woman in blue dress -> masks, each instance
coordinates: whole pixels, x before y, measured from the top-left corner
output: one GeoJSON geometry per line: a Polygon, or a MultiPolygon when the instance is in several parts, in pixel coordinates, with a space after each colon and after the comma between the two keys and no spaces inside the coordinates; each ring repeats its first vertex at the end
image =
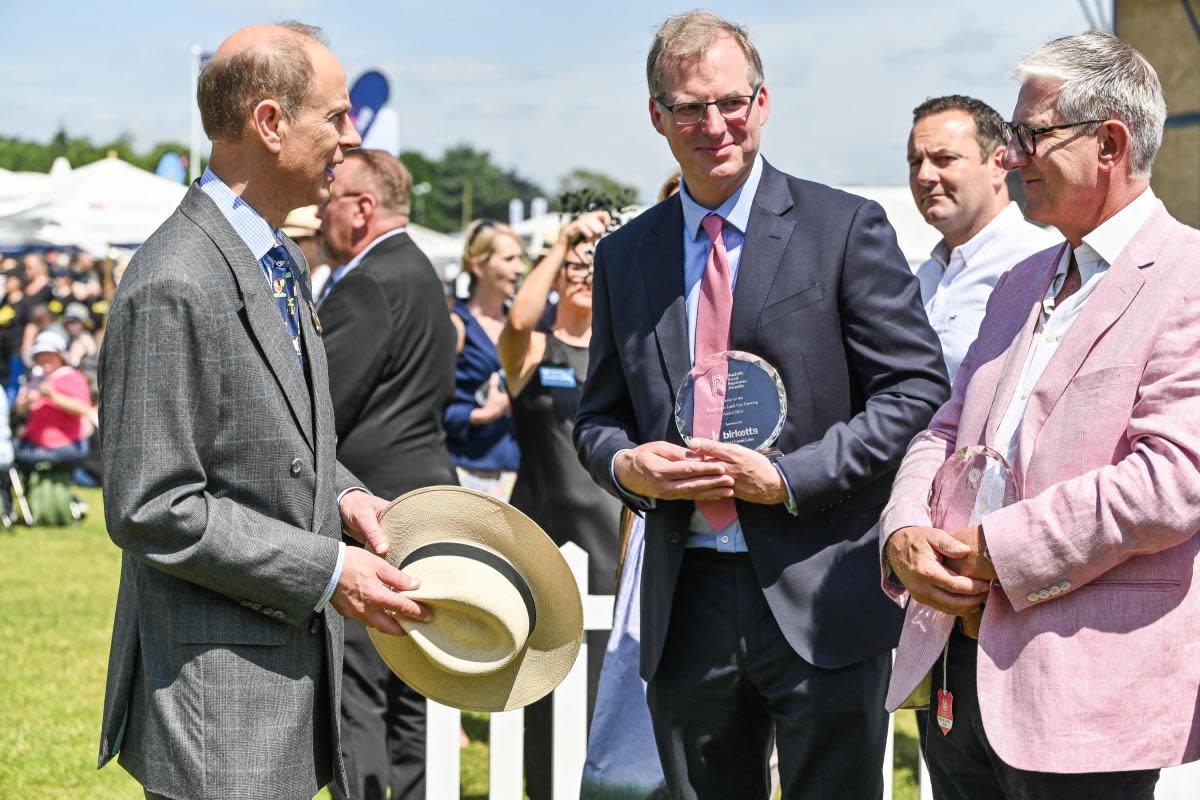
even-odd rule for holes
{"type": "Polygon", "coordinates": [[[455,302],[450,316],[458,337],[455,397],[446,410],[444,421],[447,446],[457,470],[461,485],[483,491],[507,501],[510,497],[519,464],[519,450],[514,434],[510,400],[507,393],[496,345],[506,320],[506,306],[513,296],[525,267],[523,248],[517,234],[507,226],[491,220],[478,220],[468,227],[464,247],[463,270],[470,275],[469,297],[455,302]]]}

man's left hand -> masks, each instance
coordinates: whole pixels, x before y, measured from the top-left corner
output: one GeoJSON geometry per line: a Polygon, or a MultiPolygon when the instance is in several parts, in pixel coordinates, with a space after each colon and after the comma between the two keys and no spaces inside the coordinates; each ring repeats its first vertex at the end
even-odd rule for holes
{"type": "Polygon", "coordinates": [[[770,460],[760,453],[740,445],[723,443],[704,439],[691,439],[690,449],[708,458],[723,462],[726,466],[726,474],[734,478],[734,496],[739,499],[758,504],[770,505],[787,503],[788,491],[782,475],[770,460]]]}
{"type": "Polygon", "coordinates": [[[969,554],[963,558],[947,559],[946,563],[947,567],[959,574],[989,582],[995,582],[998,578],[991,560],[985,555],[987,551],[982,524],[976,524],[951,533],[954,538],[973,548],[969,554]]]}
{"type": "Polygon", "coordinates": [[[366,491],[354,489],[347,492],[338,504],[344,528],[347,533],[362,544],[370,551],[381,557],[385,557],[389,548],[389,543],[379,524],[379,517],[389,504],[389,502],[366,491]]]}

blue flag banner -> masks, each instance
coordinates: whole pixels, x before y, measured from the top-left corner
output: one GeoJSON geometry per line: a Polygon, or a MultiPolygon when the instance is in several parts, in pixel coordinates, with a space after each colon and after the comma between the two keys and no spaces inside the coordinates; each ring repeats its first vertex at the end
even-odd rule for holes
{"type": "Polygon", "coordinates": [[[379,112],[387,101],[390,93],[387,80],[383,74],[376,70],[370,70],[361,75],[350,90],[351,118],[359,134],[365,139],[379,112]]]}

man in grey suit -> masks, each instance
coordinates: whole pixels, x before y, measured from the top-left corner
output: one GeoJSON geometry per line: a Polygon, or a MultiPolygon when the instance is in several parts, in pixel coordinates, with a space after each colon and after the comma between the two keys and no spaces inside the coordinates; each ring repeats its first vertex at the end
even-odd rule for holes
{"type": "Polygon", "coordinates": [[[344,72],[314,27],[289,23],[241,29],[224,42],[202,73],[197,94],[205,129],[213,142],[210,168],[132,261],[116,294],[100,363],[101,425],[106,463],[105,504],[109,535],[124,551],[103,718],[99,765],[115,756],[153,798],[309,798],[333,779],[345,787],[338,721],[344,615],[391,634],[403,633],[391,614],[425,618],[429,612],[402,594],[417,583],[380,559],[387,545],[375,517],[385,504],[335,460],[335,428],[319,321],[313,314],[305,260],[297,247],[278,231],[290,209],[326,200],[336,165],[360,140],[350,120],[344,72]],[[373,550],[346,546],[339,540],[343,528],[373,550]]]}

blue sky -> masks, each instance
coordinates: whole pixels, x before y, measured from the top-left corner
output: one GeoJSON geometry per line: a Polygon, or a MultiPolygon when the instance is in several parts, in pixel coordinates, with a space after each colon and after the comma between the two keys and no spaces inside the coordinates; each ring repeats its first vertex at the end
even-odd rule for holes
{"type": "MultiPolygon", "coordinates": [[[[589,3],[436,1],[349,4],[298,0],[220,0],[172,2],[0,1],[0,74],[4,74],[0,134],[44,140],[60,127],[100,141],[127,130],[140,148],[165,139],[187,141],[190,103],[189,52],[193,42],[212,50],[229,32],[247,23],[294,18],[324,27],[352,82],[365,69],[380,68],[392,83],[392,104],[400,114],[402,146],[436,156],[449,145],[467,141],[552,191],[560,176],[576,166],[600,170],[639,187],[648,198],[674,167],[668,149],[648,123],[643,65],[651,33],[662,19],[692,6],[650,0],[589,3]]],[[[1051,38],[1084,30],[1088,24],[1077,0],[1011,0],[985,3],[962,0],[862,0],[769,2],[712,4],[708,8],[748,26],[763,58],[773,111],[764,133],[763,153],[777,166],[804,177],[835,184],[900,184],[906,181],[904,147],[913,107],[927,97],[957,92],[978,96],[1009,117],[1017,89],[1008,77],[1016,58],[1051,38]]]]}

